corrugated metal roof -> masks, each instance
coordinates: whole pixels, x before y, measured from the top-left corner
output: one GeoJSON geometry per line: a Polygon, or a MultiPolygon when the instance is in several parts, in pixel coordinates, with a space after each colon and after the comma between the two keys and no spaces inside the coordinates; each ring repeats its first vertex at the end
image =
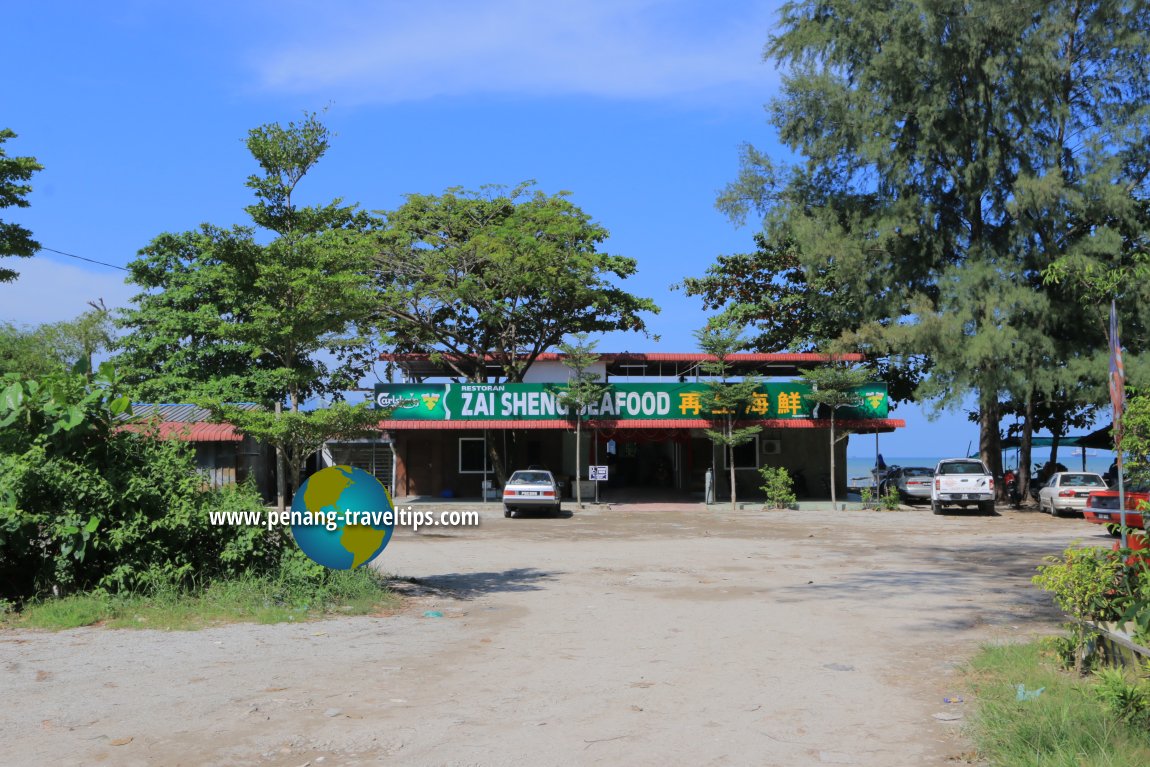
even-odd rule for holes
{"type": "MultiPolygon", "coordinates": [[[[829,354],[808,352],[804,353],[774,353],[740,352],[729,355],[727,359],[733,362],[822,362],[837,361],[862,362],[866,356],[860,353],[829,354]]],[[[717,361],[716,356],[700,353],[660,353],[605,352],[596,355],[600,361],[613,362],[622,360],[680,362],[717,361]]],[[[382,353],[379,359],[399,362],[408,361],[425,361],[430,359],[432,355],[424,353],[394,354],[382,353]]],[[[555,352],[543,352],[536,357],[537,361],[558,361],[564,359],[566,355],[555,352]]],[[[489,354],[486,359],[490,361],[497,361],[498,357],[489,354]]],[[[445,359],[453,355],[441,354],[445,359]]]]}
{"type": "MultiPolygon", "coordinates": [[[[702,374],[700,367],[703,363],[716,361],[714,356],[701,353],[630,352],[597,354],[609,377],[696,377],[702,374]]],[[[732,373],[737,376],[758,375],[769,377],[794,377],[804,370],[835,360],[850,362],[862,362],[866,357],[858,353],[831,355],[811,352],[797,353],[771,353],[743,352],[730,355],[727,359],[732,373]]],[[[407,375],[419,378],[451,378],[460,375],[447,364],[451,359],[463,362],[465,368],[470,368],[466,358],[443,354],[433,355],[425,353],[383,354],[380,359],[396,363],[407,375]]],[[[486,377],[499,377],[505,375],[498,357],[488,355],[484,364],[486,377]]],[[[545,351],[536,357],[536,362],[553,362],[565,360],[565,354],[545,351]]]]}
{"type": "MultiPolygon", "coordinates": [[[[119,420],[127,420],[148,419],[158,417],[162,422],[193,423],[207,422],[211,420],[211,413],[206,409],[193,404],[183,403],[132,403],[132,416],[122,415],[119,420]]],[[[253,403],[235,403],[230,406],[246,410],[258,410],[259,406],[253,403]]]]}

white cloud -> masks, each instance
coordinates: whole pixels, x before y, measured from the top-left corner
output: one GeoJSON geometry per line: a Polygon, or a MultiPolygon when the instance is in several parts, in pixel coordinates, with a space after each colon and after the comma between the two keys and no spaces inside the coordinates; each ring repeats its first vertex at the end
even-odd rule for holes
{"type": "Polygon", "coordinates": [[[87,302],[102,298],[109,308],[119,308],[127,305],[131,296],[138,292],[138,288],[124,284],[125,272],[103,268],[90,269],[70,264],[55,262],[44,256],[39,256],[29,259],[7,259],[5,265],[20,272],[16,282],[0,283],[0,321],[10,322],[20,325],[32,325],[73,319],[89,308],[87,302]]]}
{"type": "Polygon", "coordinates": [[[353,101],[397,102],[447,96],[503,94],[543,96],[577,94],[619,98],[694,97],[733,87],[761,88],[774,74],[760,59],[773,19],[773,4],[758,2],[701,3],[696,0],[492,0],[481,2],[433,0],[419,3],[400,2],[366,3],[354,8],[336,3],[325,6],[322,16],[295,20],[295,40],[273,44],[253,62],[262,86],[275,91],[320,94],[353,101]]]}

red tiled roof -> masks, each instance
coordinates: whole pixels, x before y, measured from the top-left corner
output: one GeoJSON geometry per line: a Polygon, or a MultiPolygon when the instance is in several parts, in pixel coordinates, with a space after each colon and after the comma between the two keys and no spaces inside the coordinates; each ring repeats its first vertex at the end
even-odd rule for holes
{"type": "MultiPolygon", "coordinates": [[[[231,424],[225,424],[198,422],[194,423],[176,422],[162,422],[154,425],[158,430],[158,438],[165,440],[173,439],[190,442],[239,442],[243,440],[243,435],[236,430],[231,424]]],[[[149,432],[154,424],[128,424],[118,428],[129,431],[138,432],[149,432]]]]}

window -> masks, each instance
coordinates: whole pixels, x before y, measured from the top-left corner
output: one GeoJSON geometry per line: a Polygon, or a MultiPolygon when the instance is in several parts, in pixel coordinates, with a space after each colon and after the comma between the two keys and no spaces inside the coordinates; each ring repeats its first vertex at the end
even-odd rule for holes
{"type": "Polygon", "coordinates": [[[459,438],[459,464],[458,473],[463,474],[479,474],[492,472],[485,447],[485,440],[481,438],[459,438]]]}
{"type": "Polygon", "coordinates": [[[947,475],[974,474],[986,474],[985,466],[979,461],[953,461],[941,463],[938,470],[938,474],[947,475]]]}
{"type": "MultiPolygon", "coordinates": [[[[734,460],[736,469],[754,469],[758,468],[758,439],[753,439],[734,448],[734,460]]],[[[730,451],[724,446],[722,450],[724,458],[724,464],[725,468],[730,468],[730,451]]]]}
{"type": "Polygon", "coordinates": [[[1100,476],[1093,474],[1062,474],[1061,479],[1062,485],[1069,486],[1106,487],[1100,476]]]}

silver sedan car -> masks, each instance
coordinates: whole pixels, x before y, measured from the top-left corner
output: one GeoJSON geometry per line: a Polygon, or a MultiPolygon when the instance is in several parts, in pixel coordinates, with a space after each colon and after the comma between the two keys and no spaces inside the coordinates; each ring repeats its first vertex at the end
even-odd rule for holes
{"type": "Polygon", "coordinates": [[[1100,474],[1086,472],[1057,472],[1051,476],[1047,483],[1039,491],[1039,503],[1040,511],[1047,512],[1056,517],[1065,512],[1082,512],[1086,505],[1086,501],[1091,492],[1107,489],[1107,484],[1100,474]]]}
{"type": "Polygon", "coordinates": [[[523,470],[512,473],[503,490],[504,517],[515,517],[520,510],[539,510],[548,511],[555,515],[559,514],[561,507],[559,488],[551,472],[546,470],[523,470]]]}
{"type": "Polygon", "coordinates": [[[923,467],[896,467],[887,473],[879,489],[880,495],[884,495],[892,488],[896,490],[901,501],[908,503],[915,501],[930,501],[934,473],[933,468],[923,467]]]}

